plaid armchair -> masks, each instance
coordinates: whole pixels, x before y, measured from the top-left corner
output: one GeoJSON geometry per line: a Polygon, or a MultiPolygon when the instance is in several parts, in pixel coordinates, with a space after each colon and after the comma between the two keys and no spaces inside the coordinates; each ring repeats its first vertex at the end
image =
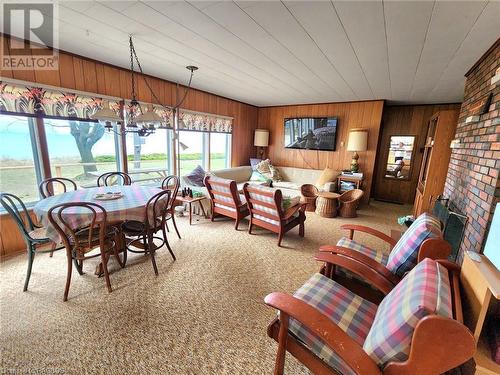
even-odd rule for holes
{"type": "Polygon", "coordinates": [[[420,261],[425,258],[438,259],[447,259],[451,252],[451,245],[442,238],[441,225],[438,219],[426,213],[422,213],[397,242],[392,238],[372,228],[356,225],[343,225],[341,228],[350,230],[349,238],[342,237],[335,246],[322,246],[319,252],[328,252],[342,258],[338,266],[327,270],[332,277],[342,284],[363,294],[366,298],[369,292],[364,293],[360,290],[368,285],[373,286],[385,295],[397,285],[403,276],[412,269],[420,261]],[[352,239],[355,231],[363,232],[374,236],[387,242],[392,249],[388,255],[383,251],[370,248],[352,239]]]}
{"type": "MultiPolygon", "coordinates": [[[[359,296],[323,274],[315,274],[291,296],[283,293],[272,293],[265,298],[266,304],[279,310],[279,316],[268,326],[268,334],[278,342],[278,353],[276,361],[275,374],[282,374],[287,350],[315,374],[391,374],[440,374],[458,366],[472,357],[475,350],[475,343],[472,333],[463,325],[460,295],[458,290],[459,278],[457,266],[449,262],[426,259],[421,262],[377,305],[359,296]]],[[[319,254],[316,260],[335,263],[334,254],[319,254]]]]}

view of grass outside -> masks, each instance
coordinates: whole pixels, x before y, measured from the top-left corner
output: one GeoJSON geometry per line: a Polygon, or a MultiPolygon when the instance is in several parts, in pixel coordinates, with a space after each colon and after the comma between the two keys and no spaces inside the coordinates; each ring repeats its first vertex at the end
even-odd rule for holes
{"type": "MultiPolygon", "coordinates": [[[[97,178],[102,173],[118,170],[117,151],[118,140],[115,134],[99,128],[100,124],[74,121],[44,119],[52,177],[67,177],[73,180],[81,187],[95,186],[97,178]]],[[[37,178],[35,156],[39,151],[32,149],[30,128],[34,133],[34,123],[32,119],[21,116],[0,115],[0,191],[14,193],[27,203],[39,201],[38,187],[39,179],[37,178]]],[[[144,184],[156,185],[167,175],[171,174],[168,143],[172,141],[163,130],[147,137],[134,139],[135,134],[127,134],[127,156],[129,172],[134,182],[144,184]]],[[[199,165],[207,169],[204,144],[208,142],[208,133],[184,132],[180,140],[188,147],[180,153],[181,175],[187,174],[199,165]]],[[[210,134],[210,161],[212,170],[227,168],[230,162],[230,156],[227,152],[230,147],[230,135],[222,134],[210,134]]]]}

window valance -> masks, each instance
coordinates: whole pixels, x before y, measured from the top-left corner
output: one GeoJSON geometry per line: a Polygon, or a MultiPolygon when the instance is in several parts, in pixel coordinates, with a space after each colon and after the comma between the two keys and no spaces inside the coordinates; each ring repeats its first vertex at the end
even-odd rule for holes
{"type": "Polygon", "coordinates": [[[83,94],[54,89],[16,84],[0,81],[0,112],[16,113],[26,115],[77,119],[86,121],[90,120],[91,115],[101,108],[104,102],[108,103],[109,107],[119,113],[120,105],[118,100],[110,100],[83,94]]]}
{"type": "Polygon", "coordinates": [[[207,132],[230,133],[232,132],[232,127],[233,119],[229,117],[219,116],[210,114],[180,110],[178,123],[179,125],[179,130],[198,131],[207,132]]]}

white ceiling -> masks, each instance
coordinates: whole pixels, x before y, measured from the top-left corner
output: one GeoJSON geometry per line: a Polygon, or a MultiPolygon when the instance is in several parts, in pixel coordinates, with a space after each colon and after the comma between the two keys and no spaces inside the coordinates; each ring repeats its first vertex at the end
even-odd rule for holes
{"type": "Polygon", "coordinates": [[[184,67],[191,64],[199,66],[194,78],[194,87],[258,106],[285,104],[385,99],[405,103],[440,103],[461,101],[463,96],[464,74],[495,41],[500,35],[500,1],[366,1],[71,1],[62,1],[59,8],[59,47],[64,50],[123,67],[129,67],[128,34],[133,34],[138,54],[145,73],[185,84],[189,73],[184,67]]]}

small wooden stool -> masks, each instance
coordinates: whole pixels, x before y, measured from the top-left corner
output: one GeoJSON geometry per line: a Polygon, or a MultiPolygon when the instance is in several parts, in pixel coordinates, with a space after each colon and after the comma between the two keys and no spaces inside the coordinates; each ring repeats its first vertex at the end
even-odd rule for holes
{"type": "Polygon", "coordinates": [[[338,200],[339,194],[330,192],[320,192],[317,197],[316,204],[316,214],[317,214],[323,217],[332,218],[337,216],[337,210],[338,200]]]}

